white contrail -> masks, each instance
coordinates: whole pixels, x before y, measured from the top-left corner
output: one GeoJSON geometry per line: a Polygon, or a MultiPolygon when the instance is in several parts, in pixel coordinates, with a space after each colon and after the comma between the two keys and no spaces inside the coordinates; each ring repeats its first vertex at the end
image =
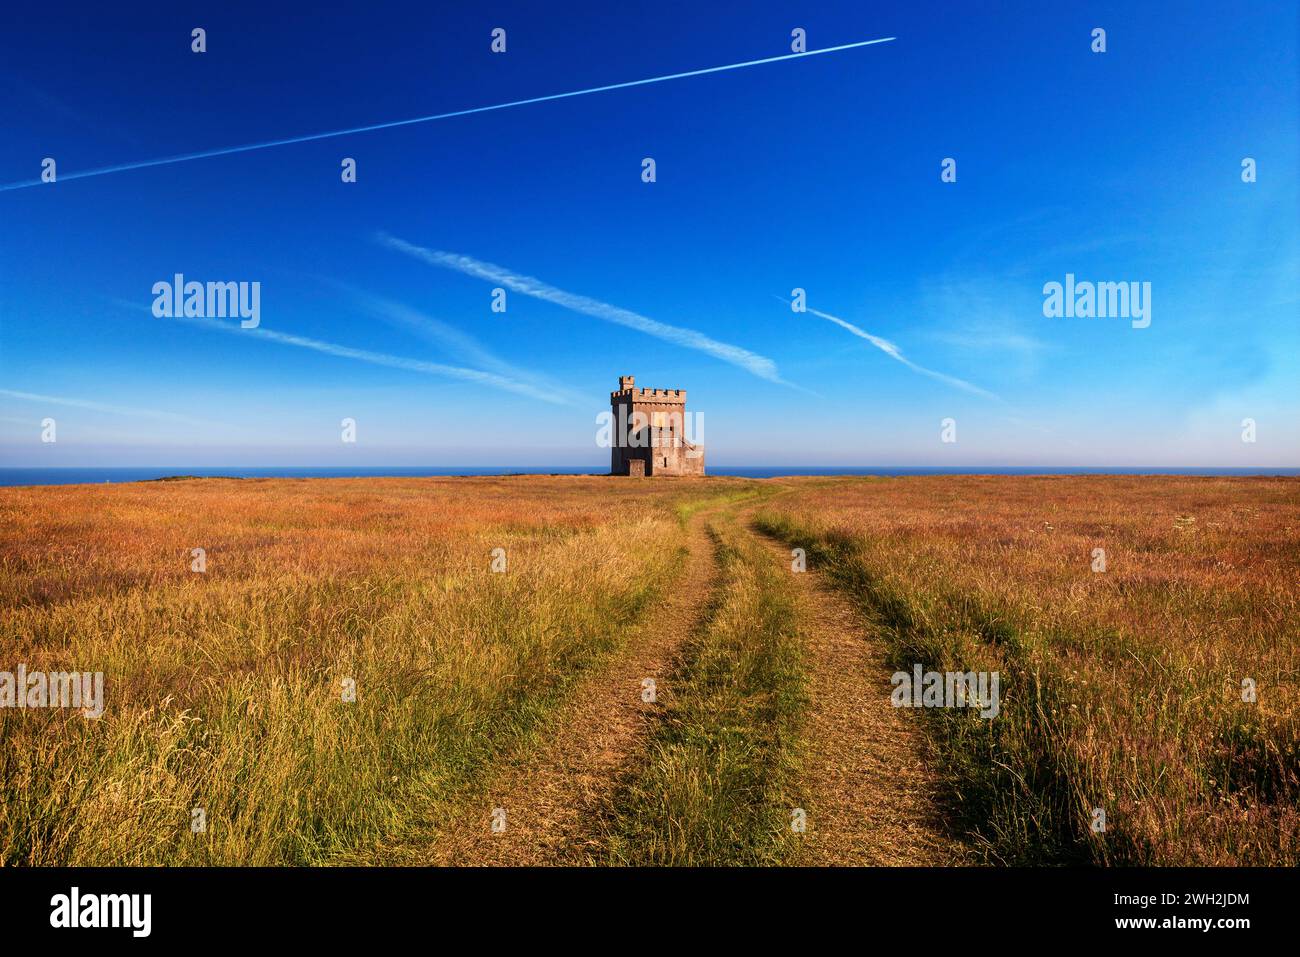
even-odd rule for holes
{"type": "Polygon", "coordinates": [[[181,317],[182,321],[205,328],[296,346],[331,355],[404,370],[452,378],[509,391],[553,404],[567,405],[572,403],[551,391],[489,372],[389,355],[257,327],[249,329],[208,319],[181,317]]]}
{"type": "Polygon", "coordinates": [[[0,389],[0,395],[24,401],[61,405],[120,415],[150,418],[192,425],[212,426],[221,424],[180,414],[158,410],[114,405],[88,400],[45,395],[5,389],[0,389]]]}
{"type": "Polygon", "coordinates": [[[474,338],[461,330],[402,303],[386,299],[331,280],[330,284],[352,296],[365,310],[389,323],[445,348],[457,359],[474,365],[503,377],[527,384],[555,395],[572,405],[580,405],[580,399],[567,389],[543,376],[505,361],[484,347],[474,338]]]}
{"type": "Polygon", "coordinates": [[[462,255],[424,248],[380,232],[377,238],[384,245],[429,263],[493,282],[522,294],[553,303],[574,311],[636,330],[683,347],[703,352],[742,368],[760,378],[783,384],[773,360],[733,345],[715,340],[695,330],[669,325],[619,307],[557,288],[533,277],[513,273],[503,267],[462,255]]]}
{"type": "MultiPolygon", "coordinates": [[[[999,397],[962,379],[920,366],[903,355],[901,349],[889,340],[873,335],[853,324],[833,315],[808,307],[808,312],[840,326],[856,336],[865,340],[894,359],[916,372],[979,396],[1000,401],[999,397]]],[[[778,296],[781,301],[790,302],[778,296]]]]}
{"type": "MultiPolygon", "coordinates": [[[[853,49],[893,41],[896,37],[884,37],[798,53],[794,53],[642,79],[424,116],[262,142],[136,162],[58,175],[58,181],[77,179],[139,169],[168,165],[332,138],[423,123],[645,85],[853,49]]],[[[0,186],[0,192],[40,185],[42,181],[38,178],[0,186]]]]}

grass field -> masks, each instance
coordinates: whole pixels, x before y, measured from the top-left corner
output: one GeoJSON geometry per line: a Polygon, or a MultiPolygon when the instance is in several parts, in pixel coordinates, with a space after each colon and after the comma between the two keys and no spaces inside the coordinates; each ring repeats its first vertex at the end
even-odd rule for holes
{"type": "MultiPolygon", "coordinates": [[[[789,825],[796,810],[834,806],[863,831],[850,843],[867,847],[884,824],[856,811],[857,788],[811,793],[833,768],[872,756],[888,768],[921,760],[937,775],[921,796],[947,824],[953,863],[1300,864],[1300,480],[1156,477],[914,477],[893,479],[667,480],[524,476],[445,479],[200,480],[0,490],[0,670],[104,672],[107,709],[94,721],[68,710],[0,709],[0,860],[9,865],[418,863],[454,830],[493,827],[492,794],[550,795],[528,827],[557,834],[591,863],[781,863],[796,860],[803,834],[789,825]],[[882,727],[809,749],[808,731],[851,698],[810,693],[817,664],[807,640],[825,609],[796,593],[790,548],[861,616],[841,639],[880,647],[889,668],[841,676],[846,686],[888,698],[891,668],[1000,672],[1001,710],[991,721],[964,709],[888,709],[887,720],[921,728],[928,749],[893,752],[882,727]],[[601,719],[590,704],[647,640],[663,698],[646,703],[639,683],[610,685],[608,734],[571,733],[601,719]],[[580,776],[537,759],[548,740],[572,741],[580,776]],[[682,587],[708,590],[697,604],[659,615],[682,587]],[[192,571],[193,548],[205,549],[206,571],[192,571]],[[190,827],[195,807],[206,815],[201,834],[190,827]]],[[[910,863],[905,843],[889,862],[910,863]]]]}
{"type": "Polygon", "coordinates": [[[759,516],[762,528],[809,550],[884,628],[896,667],[1001,671],[1002,711],[993,722],[950,710],[927,711],[965,816],[993,860],[1022,864],[1046,861],[1140,864],[1297,864],[1300,856],[1300,483],[1286,478],[919,477],[817,485],[759,516]],[[1105,832],[1092,830],[1095,808],[1105,811],[1105,832]],[[1243,680],[1255,683],[1255,702],[1243,702],[1243,680]]]}

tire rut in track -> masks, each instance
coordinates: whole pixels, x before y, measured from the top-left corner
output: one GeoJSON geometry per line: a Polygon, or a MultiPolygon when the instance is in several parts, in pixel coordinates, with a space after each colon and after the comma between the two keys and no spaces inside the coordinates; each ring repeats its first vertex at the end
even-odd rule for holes
{"type": "Polygon", "coordinates": [[[668,594],[641,620],[627,625],[634,633],[613,661],[578,680],[567,700],[528,746],[502,756],[481,800],[440,830],[427,863],[442,865],[524,866],[586,862],[586,853],[597,849],[590,844],[589,828],[626,767],[642,752],[656,715],[672,698],[665,681],[677,654],[702,622],[719,574],[714,545],[706,529],[711,509],[695,513],[687,522],[687,555],[681,572],[670,584],[668,594]],[[648,677],[657,681],[656,704],[642,702],[642,681],[648,677]],[[506,810],[506,829],[495,834],[490,827],[494,808],[506,810]]]}
{"type": "MultiPolygon", "coordinates": [[[[802,573],[791,573],[800,602],[799,632],[807,650],[809,706],[804,725],[799,792],[809,800],[807,829],[793,863],[801,865],[953,865],[967,861],[967,845],[953,834],[946,822],[941,797],[943,791],[924,732],[914,717],[896,710],[890,703],[891,688],[883,640],[875,636],[874,627],[813,567],[802,573]]],[[[792,559],[790,549],[751,528],[748,519],[743,523],[788,570],[792,559]]]]}

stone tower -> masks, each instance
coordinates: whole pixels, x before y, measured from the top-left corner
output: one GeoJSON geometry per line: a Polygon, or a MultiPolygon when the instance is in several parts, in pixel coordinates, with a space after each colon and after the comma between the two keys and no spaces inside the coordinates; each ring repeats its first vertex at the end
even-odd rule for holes
{"type": "Polygon", "coordinates": [[[704,448],[686,440],[685,419],[686,390],[636,389],[634,376],[620,376],[618,390],[611,393],[613,422],[611,450],[611,475],[704,475],[704,448]]]}

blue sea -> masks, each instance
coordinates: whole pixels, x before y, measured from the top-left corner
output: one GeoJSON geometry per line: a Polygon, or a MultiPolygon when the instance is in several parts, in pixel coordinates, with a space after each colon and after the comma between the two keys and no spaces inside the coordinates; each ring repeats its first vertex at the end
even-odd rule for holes
{"type": "MultiPolygon", "coordinates": [[[[596,466],[557,466],[535,467],[501,466],[430,467],[207,467],[132,466],[128,467],[0,468],[0,486],[22,486],[140,482],[175,476],[262,478],[421,477],[532,474],[605,474],[596,466]]],[[[874,475],[878,476],[987,474],[992,475],[1067,475],[1090,474],[1230,476],[1300,476],[1300,468],[1036,467],[970,467],[782,466],[709,466],[708,475],[745,477],[874,475]]]]}

